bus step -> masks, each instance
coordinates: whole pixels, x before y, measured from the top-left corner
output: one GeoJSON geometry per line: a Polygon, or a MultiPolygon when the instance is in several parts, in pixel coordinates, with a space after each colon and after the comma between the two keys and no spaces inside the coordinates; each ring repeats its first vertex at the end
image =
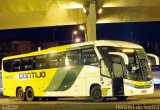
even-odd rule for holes
{"type": "Polygon", "coordinates": [[[115,95],[124,95],[124,91],[115,91],[115,95]]]}

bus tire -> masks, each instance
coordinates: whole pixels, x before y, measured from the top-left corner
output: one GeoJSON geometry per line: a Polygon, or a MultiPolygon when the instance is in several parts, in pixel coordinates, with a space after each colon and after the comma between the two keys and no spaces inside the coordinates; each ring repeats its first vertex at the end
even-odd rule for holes
{"type": "Polygon", "coordinates": [[[30,87],[26,89],[26,100],[29,101],[33,101],[35,98],[33,89],[30,87]]]}
{"type": "Polygon", "coordinates": [[[18,88],[16,92],[16,95],[19,100],[23,101],[27,100],[26,99],[25,93],[22,88],[18,88]]]}
{"type": "Polygon", "coordinates": [[[122,101],[126,100],[128,97],[126,96],[116,96],[117,100],[122,101]]]}
{"type": "Polygon", "coordinates": [[[101,102],[106,100],[106,98],[104,97],[102,97],[101,90],[100,86],[93,86],[95,87],[91,88],[91,97],[93,101],[97,102],[101,102]]]}

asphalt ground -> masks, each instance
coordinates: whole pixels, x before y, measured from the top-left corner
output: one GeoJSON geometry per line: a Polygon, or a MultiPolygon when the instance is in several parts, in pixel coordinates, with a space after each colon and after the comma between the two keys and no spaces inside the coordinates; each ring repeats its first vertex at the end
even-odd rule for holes
{"type": "Polygon", "coordinates": [[[0,101],[0,110],[159,110],[160,108],[160,89],[158,88],[157,87],[153,95],[136,96],[130,97],[127,100],[123,101],[117,101],[116,98],[109,98],[104,102],[94,102],[89,98],[80,97],[78,98],[60,98],[56,101],[43,101],[41,100],[29,102],[27,101],[20,101],[16,98],[12,97],[5,97],[1,96],[0,101]]]}

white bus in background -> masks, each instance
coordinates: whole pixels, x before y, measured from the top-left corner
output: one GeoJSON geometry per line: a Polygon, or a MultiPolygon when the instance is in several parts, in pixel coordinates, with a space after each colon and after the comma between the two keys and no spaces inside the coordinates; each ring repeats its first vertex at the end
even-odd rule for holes
{"type": "Polygon", "coordinates": [[[149,53],[147,53],[148,58],[152,69],[153,77],[154,84],[158,86],[159,84],[160,86],[160,71],[159,58],[157,55],[149,53]]]}
{"type": "Polygon", "coordinates": [[[149,59],[152,66],[157,65],[159,65],[159,57],[157,55],[149,53],[147,53],[147,55],[149,59]]]}

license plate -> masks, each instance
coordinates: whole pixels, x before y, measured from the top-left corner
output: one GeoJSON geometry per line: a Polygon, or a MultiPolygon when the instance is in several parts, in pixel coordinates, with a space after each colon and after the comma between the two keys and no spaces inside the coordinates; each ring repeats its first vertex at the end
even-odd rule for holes
{"type": "Polygon", "coordinates": [[[148,91],[146,90],[142,90],[141,93],[146,93],[148,91]]]}

